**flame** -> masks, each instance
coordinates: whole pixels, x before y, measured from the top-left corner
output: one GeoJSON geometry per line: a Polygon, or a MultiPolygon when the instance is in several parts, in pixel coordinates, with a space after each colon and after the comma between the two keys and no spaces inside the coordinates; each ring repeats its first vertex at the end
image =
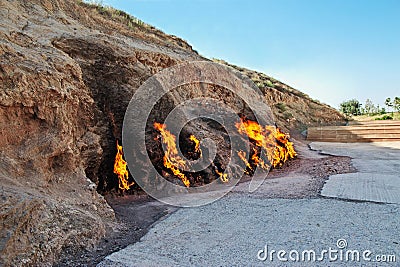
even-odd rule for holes
{"type": "Polygon", "coordinates": [[[240,151],[237,152],[238,155],[242,160],[245,164],[247,168],[250,168],[248,169],[252,170],[252,168],[250,164],[247,159],[246,154],[246,152],[240,150],[240,151]]]}
{"type": "Polygon", "coordinates": [[[117,153],[115,158],[114,169],[113,173],[117,174],[119,183],[119,188],[123,190],[129,190],[130,188],[134,183],[135,182],[128,182],[129,174],[127,168],[127,164],[125,160],[123,159],[123,155],[122,146],[118,144],[118,140],[117,143],[117,153]]]}
{"type": "Polygon", "coordinates": [[[160,132],[162,137],[162,142],[166,145],[166,149],[163,160],[164,166],[172,171],[174,175],[178,176],[182,181],[186,187],[190,187],[190,183],[185,174],[180,171],[180,169],[185,168],[186,162],[178,155],[178,151],[176,145],[176,137],[167,130],[165,124],[154,122],[154,128],[160,132]]]}
{"type": "Polygon", "coordinates": [[[200,141],[193,135],[191,135],[189,139],[195,143],[195,152],[197,152],[201,154],[200,143],[200,141]]]}
{"type": "Polygon", "coordinates": [[[276,128],[275,135],[276,140],[277,142],[277,146],[275,150],[274,156],[274,160],[272,163],[273,167],[280,166],[289,159],[294,158],[297,154],[295,150],[294,151],[293,143],[289,141],[290,135],[282,132],[279,128],[276,128]]]}
{"type": "Polygon", "coordinates": [[[228,182],[227,174],[225,173],[219,172],[217,168],[215,168],[215,172],[219,175],[220,180],[225,183],[226,182],[228,182]]]}
{"type": "MultiPolygon", "coordinates": [[[[288,160],[295,157],[296,153],[293,146],[293,143],[289,141],[289,134],[283,133],[280,129],[273,126],[261,126],[256,122],[242,118],[235,126],[240,134],[248,136],[252,145],[252,149],[248,159],[246,152],[240,150],[236,152],[240,158],[246,165],[245,173],[250,174],[256,167],[260,167],[264,169],[280,166],[288,160]],[[261,158],[261,154],[266,155],[266,159],[261,158]]],[[[190,181],[181,170],[189,164],[179,156],[176,144],[176,138],[167,128],[165,124],[154,122],[154,128],[161,133],[162,142],[166,145],[163,160],[164,167],[172,171],[174,175],[180,178],[186,187],[190,187],[190,181]]],[[[194,152],[201,154],[200,141],[194,135],[190,135],[189,140],[194,143],[194,152]]],[[[220,171],[215,166],[215,172],[223,183],[228,181],[228,175],[220,171]]]]}
{"type": "Polygon", "coordinates": [[[253,170],[252,164],[255,166],[259,166],[264,169],[268,169],[271,165],[274,167],[280,166],[289,159],[293,158],[297,155],[293,147],[293,143],[289,141],[289,134],[284,133],[278,128],[268,125],[264,127],[253,121],[242,118],[235,126],[240,134],[247,135],[250,140],[258,149],[254,147],[250,159],[251,163],[247,158],[245,152],[239,150],[238,155],[249,170],[253,170]],[[261,158],[260,159],[261,150],[264,150],[268,158],[267,162],[261,158]]]}
{"type": "Polygon", "coordinates": [[[253,153],[251,157],[251,159],[255,162],[253,163],[257,166],[261,166],[264,169],[268,169],[269,167],[269,165],[265,163],[263,159],[259,157],[260,153],[257,149],[258,148],[253,148],[253,153]]]}

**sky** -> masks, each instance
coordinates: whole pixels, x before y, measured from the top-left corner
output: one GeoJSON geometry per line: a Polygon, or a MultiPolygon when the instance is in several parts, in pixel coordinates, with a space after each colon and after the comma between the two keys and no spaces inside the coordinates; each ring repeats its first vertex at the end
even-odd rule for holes
{"type": "Polygon", "coordinates": [[[131,0],[127,1],[106,0],[102,3],[123,10],[169,34],[179,36],[187,41],[204,57],[222,59],[236,65],[263,72],[313,97],[338,109],[340,102],[354,98],[365,104],[366,98],[383,107],[386,98],[400,96],[400,0],[262,0],[258,1],[218,0],[131,0]]]}

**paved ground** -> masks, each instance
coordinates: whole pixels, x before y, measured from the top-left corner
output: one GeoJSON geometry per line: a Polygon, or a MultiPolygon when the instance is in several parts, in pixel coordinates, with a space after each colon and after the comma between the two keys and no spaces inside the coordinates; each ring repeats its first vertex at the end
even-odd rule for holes
{"type": "Polygon", "coordinates": [[[356,173],[342,174],[331,176],[329,180],[324,187],[321,193],[323,196],[357,200],[400,204],[400,142],[382,143],[337,144],[333,145],[326,143],[315,142],[310,145],[314,149],[327,153],[335,155],[346,155],[353,158],[352,162],[359,172],[356,173]]]}
{"type": "MultiPolygon", "coordinates": [[[[393,189],[393,196],[387,199],[396,204],[389,204],[343,200],[334,198],[276,199],[266,198],[264,192],[271,189],[267,186],[263,186],[252,195],[242,190],[248,186],[245,182],[236,190],[218,201],[203,207],[180,209],[164,220],[159,222],[138,242],[109,256],[97,266],[228,266],[236,265],[269,266],[386,266],[398,266],[400,261],[400,205],[395,200],[398,193],[398,187],[393,189]],[[289,261],[280,261],[275,253],[271,254],[272,250],[285,250],[288,254],[281,256],[289,261]],[[397,262],[383,264],[374,260],[381,258],[393,261],[392,254],[396,257],[397,262]],[[360,252],[360,262],[350,261],[360,252]],[[266,244],[269,256],[263,261],[259,259],[265,257],[265,248],[266,244]],[[310,262],[308,256],[313,260],[312,251],[315,251],[317,260],[310,262]],[[295,262],[298,252],[300,262],[295,262]],[[322,253],[324,260],[319,261],[322,253]]],[[[346,183],[355,188],[365,186],[361,179],[379,181],[379,175],[372,170],[382,168],[381,173],[387,183],[377,182],[385,187],[375,191],[389,190],[388,184],[398,177],[399,169],[398,161],[386,159],[399,158],[400,144],[393,144],[391,148],[382,148],[384,144],[363,146],[352,144],[333,149],[337,144],[327,144],[319,143],[312,146],[334,154],[352,156],[360,172],[353,183],[346,183]]],[[[380,193],[368,194],[354,193],[355,189],[346,194],[358,196],[379,196],[382,202],[386,201],[380,193]]],[[[328,182],[325,189],[335,193],[335,183],[328,182]]],[[[334,176],[330,179],[343,179],[347,181],[353,176],[338,177],[334,176]]],[[[342,190],[336,196],[346,198],[342,190]]],[[[297,186],[291,182],[288,186],[297,186]]]]}

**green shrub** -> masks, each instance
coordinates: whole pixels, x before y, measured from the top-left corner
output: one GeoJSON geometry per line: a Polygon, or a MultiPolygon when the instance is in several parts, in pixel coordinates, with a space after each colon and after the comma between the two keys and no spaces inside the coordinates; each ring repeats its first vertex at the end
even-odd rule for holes
{"type": "Polygon", "coordinates": [[[340,112],[341,112],[347,116],[350,116],[355,115],[353,116],[361,115],[361,105],[358,100],[354,99],[350,99],[352,100],[345,101],[340,104],[340,112]]]}
{"type": "Polygon", "coordinates": [[[133,29],[138,26],[147,28],[151,28],[152,27],[136,17],[132,16],[124,11],[118,10],[110,6],[107,6],[103,5],[103,1],[101,0],[78,0],[78,3],[85,6],[92,8],[95,8],[98,12],[100,14],[117,20],[126,25],[130,28],[133,29]]]}
{"type": "Polygon", "coordinates": [[[269,80],[266,81],[266,86],[274,88],[276,86],[269,80]]]}
{"type": "Polygon", "coordinates": [[[385,115],[382,117],[375,118],[375,120],[393,120],[393,117],[388,115],[385,115]]]}
{"type": "Polygon", "coordinates": [[[293,118],[293,114],[291,112],[285,111],[283,114],[284,119],[287,120],[293,118]]]}
{"type": "Polygon", "coordinates": [[[277,107],[281,112],[285,112],[286,110],[286,104],[281,102],[280,102],[276,104],[275,103],[275,107],[277,107]]]}

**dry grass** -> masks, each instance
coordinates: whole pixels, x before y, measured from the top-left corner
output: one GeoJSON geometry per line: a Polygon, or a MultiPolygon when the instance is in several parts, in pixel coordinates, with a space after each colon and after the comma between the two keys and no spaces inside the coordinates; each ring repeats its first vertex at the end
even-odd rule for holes
{"type": "Polygon", "coordinates": [[[130,28],[134,29],[137,27],[141,27],[149,29],[154,29],[154,27],[131,15],[123,11],[119,10],[116,9],[110,6],[104,6],[101,1],[86,1],[78,0],[79,4],[88,8],[97,10],[98,13],[111,19],[119,22],[126,25],[130,28]]]}
{"type": "Polygon", "coordinates": [[[176,36],[167,34],[153,26],[144,22],[138,18],[127,13],[109,6],[103,5],[102,1],[90,0],[92,1],[76,0],[77,5],[87,10],[85,13],[90,14],[92,19],[97,20],[97,24],[92,26],[99,28],[105,28],[109,30],[116,30],[120,33],[127,36],[135,36],[142,39],[147,40],[160,45],[178,47],[197,53],[186,41],[176,36]]]}
{"type": "Polygon", "coordinates": [[[385,115],[387,115],[393,117],[393,120],[400,120],[400,112],[393,112],[393,116],[392,116],[392,112],[386,112],[388,113],[381,115],[383,114],[373,115],[374,116],[366,115],[355,116],[352,118],[356,121],[373,121],[377,118],[380,118],[384,116],[385,115]]]}

